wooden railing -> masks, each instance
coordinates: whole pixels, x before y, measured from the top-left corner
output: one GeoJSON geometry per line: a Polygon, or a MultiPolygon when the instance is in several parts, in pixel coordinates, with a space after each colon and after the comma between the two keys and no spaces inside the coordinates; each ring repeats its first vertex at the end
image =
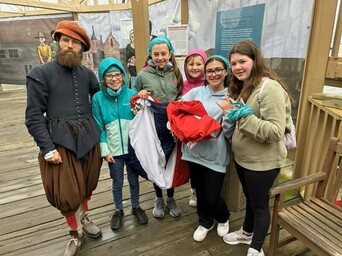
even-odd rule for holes
{"type": "MultiPolygon", "coordinates": [[[[308,122],[306,126],[306,138],[300,141],[305,141],[305,146],[302,145],[303,152],[297,152],[294,169],[294,177],[296,178],[305,176],[319,171],[322,169],[324,157],[328,148],[328,144],[323,142],[329,141],[330,138],[334,136],[342,139],[342,110],[323,106],[323,101],[314,99],[308,96],[308,100],[310,107],[308,122]]],[[[312,193],[312,188],[309,188],[302,192],[304,199],[307,199],[312,193]]]]}

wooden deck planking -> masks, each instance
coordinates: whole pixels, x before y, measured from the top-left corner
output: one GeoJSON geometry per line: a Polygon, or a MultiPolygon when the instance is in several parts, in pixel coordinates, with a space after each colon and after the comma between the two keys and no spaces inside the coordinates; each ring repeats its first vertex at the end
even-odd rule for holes
{"type": "MultiPolygon", "coordinates": [[[[68,229],[63,219],[57,210],[50,206],[46,199],[41,182],[37,159],[38,149],[28,133],[24,124],[24,115],[26,96],[26,90],[15,90],[0,94],[0,157],[0,255],[47,256],[62,255],[68,240],[68,229]]],[[[102,255],[143,255],[147,256],[158,255],[199,255],[203,256],[210,255],[246,255],[247,245],[235,246],[226,245],[217,235],[215,229],[209,233],[205,241],[199,243],[192,240],[192,235],[197,226],[197,219],[196,210],[188,205],[189,190],[189,183],[176,189],[175,197],[182,210],[182,216],[177,219],[172,218],[167,211],[163,220],[156,219],[152,216],[153,200],[155,196],[152,183],[141,179],[140,201],[149,218],[148,225],[137,225],[135,217],[131,214],[129,192],[126,179],[123,195],[125,215],[122,228],[118,232],[114,232],[109,228],[111,215],[114,208],[111,190],[111,181],[106,163],[104,162],[99,183],[89,204],[90,208],[90,217],[103,231],[102,237],[97,240],[87,238],[79,256],[102,255]]],[[[313,255],[307,252],[298,241],[291,245],[280,248],[278,256],[313,255]]],[[[230,224],[231,230],[236,230],[241,227],[244,212],[232,212],[230,224]]],[[[263,248],[267,253],[268,236],[263,248]]]]}

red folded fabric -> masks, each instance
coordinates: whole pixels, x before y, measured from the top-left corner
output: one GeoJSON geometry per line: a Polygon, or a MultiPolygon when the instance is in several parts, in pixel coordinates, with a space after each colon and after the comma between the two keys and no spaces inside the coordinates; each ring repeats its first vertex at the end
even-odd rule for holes
{"type": "Polygon", "coordinates": [[[222,127],[220,123],[215,120],[215,119],[208,115],[201,101],[195,100],[190,101],[176,101],[170,102],[167,108],[167,112],[168,118],[170,125],[171,130],[177,138],[181,141],[186,144],[190,142],[193,143],[198,142],[202,140],[211,138],[216,137],[221,133],[222,127]]]}

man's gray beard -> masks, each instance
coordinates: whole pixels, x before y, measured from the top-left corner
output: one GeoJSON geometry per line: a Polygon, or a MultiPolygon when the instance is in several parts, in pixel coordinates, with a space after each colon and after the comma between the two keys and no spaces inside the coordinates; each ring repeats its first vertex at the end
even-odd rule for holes
{"type": "Polygon", "coordinates": [[[82,51],[78,53],[77,53],[74,51],[64,51],[59,48],[57,54],[58,58],[57,59],[59,64],[70,68],[74,68],[82,65],[83,55],[82,51]]]}

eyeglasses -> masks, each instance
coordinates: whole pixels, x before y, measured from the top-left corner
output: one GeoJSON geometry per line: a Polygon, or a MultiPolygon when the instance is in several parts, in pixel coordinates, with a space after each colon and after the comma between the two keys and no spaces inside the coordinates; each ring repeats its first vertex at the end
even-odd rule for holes
{"type": "Polygon", "coordinates": [[[210,76],[214,74],[219,75],[221,75],[224,69],[225,70],[224,68],[223,68],[217,68],[213,70],[207,70],[205,71],[206,75],[210,76]]]}
{"type": "Polygon", "coordinates": [[[105,75],[105,78],[108,80],[112,80],[113,78],[118,79],[119,79],[124,75],[121,73],[117,73],[115,74],[109,74],[105,75]]]}

